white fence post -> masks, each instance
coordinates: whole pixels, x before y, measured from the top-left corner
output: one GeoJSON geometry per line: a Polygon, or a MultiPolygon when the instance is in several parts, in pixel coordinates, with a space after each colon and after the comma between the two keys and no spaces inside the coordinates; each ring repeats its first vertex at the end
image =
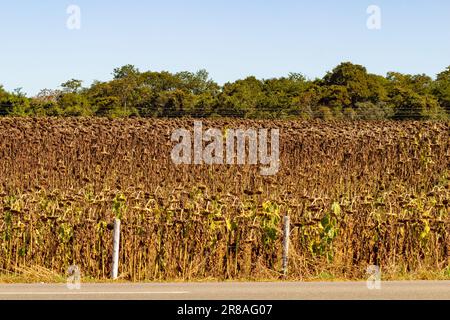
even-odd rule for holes
{"type": "Polygon", "coordinates": [[[120,228],[121,222],[119,219],[115,219],[114,223],[113,246],[113,250],[112,271],[112,279],[115,280],[118,278],[119,256],[120,240],[120,228]]]}
{"type": "Polygon", "coordinates": [[[284,276],[287,276],[288,270],[288,265],[289,247],[290,227],[290,217],[287,215],[284,216],[283,235],[283,259],[282,263],[283,273],[284,276]]]}

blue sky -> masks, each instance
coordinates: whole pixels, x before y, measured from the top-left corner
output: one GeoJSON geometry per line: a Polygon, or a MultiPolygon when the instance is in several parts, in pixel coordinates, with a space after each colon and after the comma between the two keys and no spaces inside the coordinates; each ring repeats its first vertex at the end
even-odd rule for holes
{"type": "Polygon", "coordinates": [[[345,0],[341,1],[263,0],[168,0],[164,1],[122,0],[109,1],[101,0],[44,1],[22,0],[7,1],[0,0],[0,82],[8,91],[21,86],[31,96],[43,88],[56,88],[63,82],[71,78],[82,79],[87,87],[94,80],[109,80],[114,67],[132,63],[142,70],[195,71],[202,68],[208,69],[212,78],[221,83],[253,75],[262,78],[278,77],[293,72],[300,72],[311,78],[320,77],[344,60],[365,65],[371,73],[383,74],[393,70],[408,73],[424,73],[433,76],[450,65],[450,0],[345,0]],[[69,30],[66,26],[68,15],[65,10],[73,3],[81,8],[81,30],[69,30]],[[372,4],[380,6],[382,30],[370,30],[365,26],[369,16],[365,11],[372,4]]]}

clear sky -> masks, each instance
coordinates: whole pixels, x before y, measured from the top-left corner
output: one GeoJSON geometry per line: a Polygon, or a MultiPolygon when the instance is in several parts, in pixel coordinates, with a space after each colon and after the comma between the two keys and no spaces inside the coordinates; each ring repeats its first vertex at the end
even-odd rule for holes
{"type": "Polygon", "coordinates": [[[94,80],[109,80],[113,68],[132,63],[142,70],[195,71],[202,68],[208,69],[212,78],[221,83],[253,75],[262,78],[278,77],[293,72],[300,72],[311,78],[320,77],[344,60],[365,65],[369,72],[381,74],[391,71],[410,73],[426,73],[432,77],[450,65],[450,0],[330,0],[318,1],[308,0],[178,0],[151,1],[135,0],[74,0],[70,1],[0,0],[0,82],[8,91],[21,86],[31,96],[43,88],[56,88],[63,82],[72,78],[82,79],[87,87],[94,80]],[[67,7],[73,4],[81,8],[81,30],[67,29],[67,7]],[[366,12],[368,5],[378,5],[381,10],[381,30],[368,30],[366,23],[370,15],[366,12]]]}

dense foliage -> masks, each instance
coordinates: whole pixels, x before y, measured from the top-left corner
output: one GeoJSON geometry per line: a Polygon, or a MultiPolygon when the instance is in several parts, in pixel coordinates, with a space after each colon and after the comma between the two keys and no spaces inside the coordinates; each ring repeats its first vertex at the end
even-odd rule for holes
{"type": "Polygon", "coordinates": [[[36,97],[27,98],[19,88],[13,92],[6,92],[0,85],[0,115],[19,116],[56,116],[161,117],[165,118],[182,117],[194,117],[198,118],[223,116],[253,119],[295,118],[308,119],[316,118],[325,119],[362,119],[366,120],[387,119],[448,119],[450,112],[450,66],[434,79],[424,74],[413,75],[390,72],[385,77],[368,73],[365,67],[347,62],[341,64],[325,75],[322,79],[308,80],[302,74],[292,73],[286,77],[261,80],[251,77],[220,86],[211,79],[205,70],[201,70],[196,73],[186,72],[173,73],[165,72],[142,72],[132,65],[127,65],[114,70],[112,80],[105,82],[96,81],[88,88],[83,87],[81,80],[72,79],[62,84],[59,90],[44,89],[36,97]]]}

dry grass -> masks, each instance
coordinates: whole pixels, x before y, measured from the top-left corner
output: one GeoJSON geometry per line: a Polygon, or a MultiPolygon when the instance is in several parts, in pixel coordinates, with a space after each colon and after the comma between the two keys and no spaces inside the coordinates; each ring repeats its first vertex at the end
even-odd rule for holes
{"type": "Polygon", "coordinates": [[[65,276],[59,274],[54,271],[45,268],[40,266],[32,266],[30,267],[24,266],[22,267],[15,267],[14,271],[2,270],[3,271],[0,275],[0,283],[58,283],[65,282],[66,280],[65,276]]]}

